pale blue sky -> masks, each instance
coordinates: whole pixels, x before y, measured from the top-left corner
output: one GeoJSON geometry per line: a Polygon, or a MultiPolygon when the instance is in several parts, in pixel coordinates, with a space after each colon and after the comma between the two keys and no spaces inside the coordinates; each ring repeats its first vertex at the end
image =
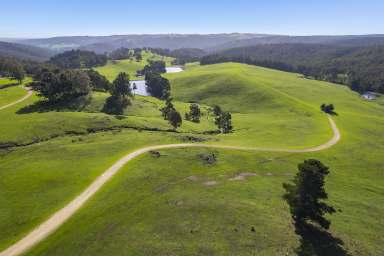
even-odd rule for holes
{"type": "Polygon", "coordinates": [[[328,34],[384,34],[384,0],[188,0],[110,0],[106,1],[94,0],[3,0],[0,4],[1,11],[0,20],[0,37],[38,37],[68,35],[94,35],[164,33],[219,33],[242,32],[299,35],[328,34]]]}

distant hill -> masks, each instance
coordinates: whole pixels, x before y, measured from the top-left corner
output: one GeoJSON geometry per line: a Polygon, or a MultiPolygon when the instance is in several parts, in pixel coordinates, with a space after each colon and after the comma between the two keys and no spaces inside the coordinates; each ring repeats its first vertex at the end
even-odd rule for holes
{"type": "Polygon", "coordinates": [[[312,44],[271,44],[234,48],[216,52],[216,53],[204,56],[201,60],[202,65],[227,62],[236,62],[257,65],[292,72],[297,72],[316,79],[345,84],[359,92],[369,91],[384,92],[384,45],[356,46],[345,46],[344,43],[340,45],[312,44]]]}
{"type": "Polygon", "coordinates": [[[171,49],[172,50],[182,48],[193,48],[206,49],[234,41],[254,38],[267,35],[239,33],[235,33],[231,34],[210,34],[206,35],[192,34],[169,34],[147,35],[124,35],[102,36],[86,36],[60,37],[36,39],[23,39],[16,42],[20,43],[40,47],[48,48],[53,50],[64,51],[72,49],[90,50],[99,53],[111,52],[112,51],[123,47],[126,48],[141,48],[145,47],[171,49]]]}
{"type": "Polygon", "coordinates": [[[328,36],[296,36],[276,35],[243,33],[233,33],[231,34],[170,34],[136,35],[89,36],[57,37],[50,38],[11,40],[14,42],[45,48],[56,51],[62,52],[73,49],[77,49],[93,51],[97,53],[109,53],[120,48],[142,48],[144,47],[170,49],[171,50],[183,48],[198,48],[207,51],[215,51],[232,48],[269,44],[284,44],[288,43],[317,44],[321,44],[347,46],[365,46],[379,44],[384,44],[384,35],[362,35],[328,36]]]}
{"type": "Polygon", "coordinates": [[[48,49],[41,48],[33,46],[14,43],[2,42],[0,42],[0,56],[7,57],[14,57],[19,59],[28,60],[39,61],[43,61],[47,60],[52,56],[54,55],[54,52],[48,49]]]}
{"type": "Polygon", "coordinates": [[[276,44],[321,44],[326,45],[349,46],[367,46],[379,44],[384,44],[384,35],[354,35],[350,36],[346,35],[347,36],[268,36],[232,41],[216,46],[210,49],[210,50],[214,51],[242,47],[261,45],[276,44]]]}

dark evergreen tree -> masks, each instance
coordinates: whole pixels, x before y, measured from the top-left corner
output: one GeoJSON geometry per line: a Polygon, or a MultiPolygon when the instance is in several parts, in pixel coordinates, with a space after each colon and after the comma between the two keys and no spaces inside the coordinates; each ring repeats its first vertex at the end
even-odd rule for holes
{"type": "Polygon", "coordinates": [[[190,105],[190,112],[185,114],[186,120],[198,123],[200,122],[201,111],[200,110],[199,105],[194,103],[190,105]]]}
{"type": "Polygon", "coordinates": [[[162,113],[163,118],[166,120],[170,119],[169,118],[169,113],[172,111],[176,111],[172,102],[172,98],[167,98],[166,100],[165,107],[161,108],[160,110],[162,113]]]}
{"type": "Polygon", "coordinates": [[[172,126],[174,130],[181,126],[182,122],[182,118],[180,114],[180,113],[173,109],[168,114],[168,120],[169,122],[172,126]]]}
{"type": "Polygon", "coordinates": [[[231,119],[232,119],[231,113],[227,112],[221,112],[217,117],[216,115],[215,123],[219,129],[221,133],[228,133],[232,131],[233,130],[232,123],[231,119]]]}
{"type": "Polygon", "coordinates": [[[157,73],[155,73],[149,72],[151,73],[147,73],[145,77],[146,83],[147,92],[152,96],[163,100],[168,98],[170,95],[170,88],[171,90],[170,84],[168,79],[161,77],[161,75],[157,73]]]}
{"type": "Polygon", "coordinates": [[[286,192],[283,198],[285,199],[289,206],[292,217],[297,227],[299,228],[306,224],[310,221],[317,224],[324,229],[328,229],[330,225],[330,221],[323,216],[328,213],[331,214],[335,212],[335,209],[324,202],[328,197],[324,187],[325,183],[325,176],[329,174],[329,168],[324,165],[319,161],[314,159],[309,159],[298,165],[298,169],[299,171],[294,178],[292,184],[283,183],[283,186],[286,192]]]}

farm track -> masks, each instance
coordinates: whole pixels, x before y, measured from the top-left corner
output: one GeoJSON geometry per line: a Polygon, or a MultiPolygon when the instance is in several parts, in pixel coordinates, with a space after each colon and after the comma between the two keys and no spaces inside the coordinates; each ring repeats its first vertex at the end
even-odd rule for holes
{"type": "MultiPolygon", "coordinates": [[[[56,212],[49,218],[30,232],[23,238],[0,253],[0,256],[13,256],[22,254],[35,245],[47,237],[56,230],[71,217],[97,192],[101,189],[103,185],[109,181],[125,164],[137,157],[147,152],[156,150],[182,148],[208,148],[232,150],[237,150],[261,152],[275,152],[302,153],[315,152],[325,150],[335,145],[340,140],[341,136],[336,124],[330,115],[328,116],[328,120],[333,132],[333,137],[327,142],[321,145],[315,147],[303,149],[288,149],[274,148],[252,147],[229,146],[202,144],[173,144],[149,146],[142,148],[130,153],[119,160],[115,163],[96,179],[79,195],[64,207],[56,212]]],[[[1,107],[0,110],[14,105],[28,98],[32,93],[29,89],[26,97],[5,106],[1,107]]]]}
{"type": "Polygon", "coordinates": [[[33,94],[32,90],[26,87],[21,87],[24,88],[27,92],[27,94],[22,98],[6,105],[2,106],[0,106],[0,110],[4,110],[5,109],[13,106],[21,102],[22,102],[27,99],[33,94]]]}

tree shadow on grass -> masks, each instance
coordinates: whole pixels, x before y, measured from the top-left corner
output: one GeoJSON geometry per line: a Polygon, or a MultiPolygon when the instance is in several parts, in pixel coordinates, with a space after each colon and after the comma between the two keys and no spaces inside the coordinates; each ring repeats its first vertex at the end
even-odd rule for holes
{"type": "Polygon", "coordinates": [[[74,112],[78,112],[83,111],[88,104],[90,104],[88,100],[81,99],[77,99],[77,100],[68,101],[59,103],[52,103],[48,101],[44,100],[39,101],[32,104],[24,107],[20,109],[15,113],[19,114],[39,113],[52,112],[68,112],[66,111],[74,112]]]}
{"type": "Polygon", "coordinates": [[[311,224],[306,224],[300,227],[296,227],[296,233],[301,236],[300,246],[294,250],[300,256],[324,256],[322,255],[331,256],[348,256],[350,255],[343,247],[344,244],[342,240],[333,236],[332,234],[324,230],[319,229],[311,224]]]}

